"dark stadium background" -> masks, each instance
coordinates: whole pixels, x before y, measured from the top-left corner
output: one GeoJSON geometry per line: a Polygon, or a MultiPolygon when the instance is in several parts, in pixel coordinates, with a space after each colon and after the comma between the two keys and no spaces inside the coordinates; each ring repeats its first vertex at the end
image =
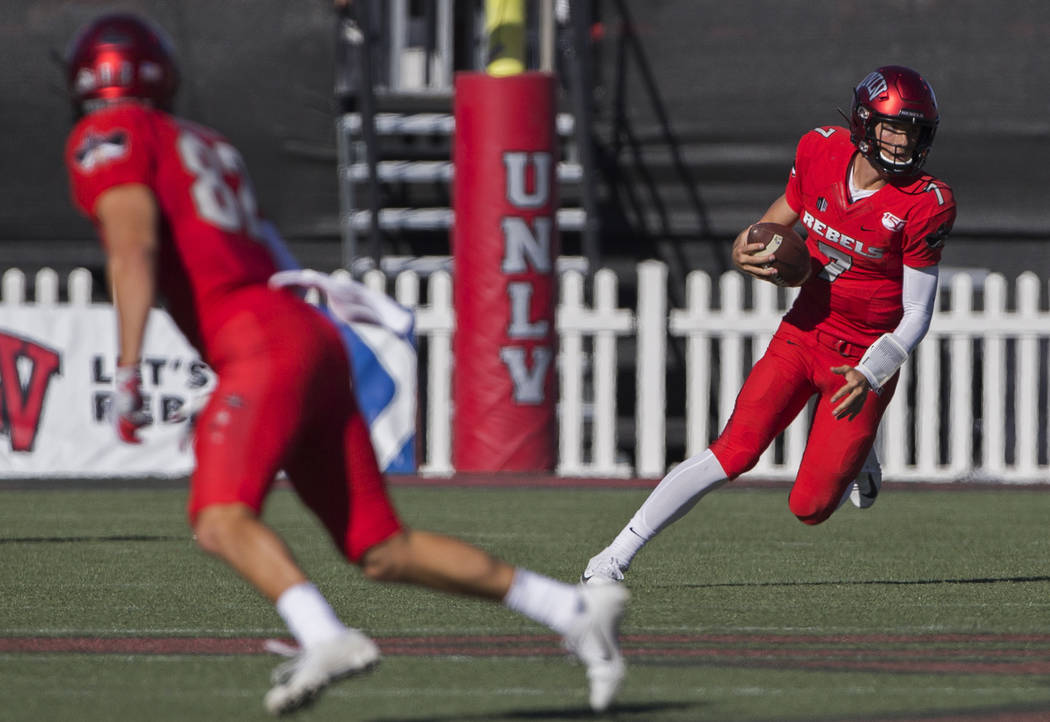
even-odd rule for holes
{"type": "MultiPolygon", "coordinates": [[[[1050,185],[1050,62],[1050,4],[1032,0],[891,0],[881,3],[834,0],[721,2],[682,0],[625,1],[685,163],[696,182],[709,227],[699,228],[680,188],[668,190],[678,246],[690,266],[715,267],[719,246],[780,192],[796,138],[812,126],[837,122],[836,106],[847,110],[852,86],[877,64],[911,64],[926,75],[938,93],[943,121],[928,168],[953,184],[961,210],[946,259],[949,265],[999,270],[1011,276],[1029,268],[1043,275],[1050,271],[1050,203],[1046,201],[1050,185]]],[[[112,3],[88,1],[6,0],[0,22],[0,128],[3,134],[0,186],[0,266],[34,269],[47,264],[62,270],[99,261],[91,229],[69,206],[61,152],[71,118],[54,52],[62,53],[75,28],[101,11],[124,8],[146,14],[168,29],[178,47],[184,78],[177,109],[185,115],[223,130],[246,155],[263,207],[309,264],[332,267],[339,264],[338,194],[335,169],[334,12],[330,0],[163,0],[112,3]]],[[[598,122],[609,115],[618,39],[616,2],[599,2],[595,6],[598,122]]],[[[624,94],[626,109],[640,135],[658,128],[650,96],[633,70],[624,94]]],[[[649,240],[633,245],[621,239],[607,242],[610,257],[652,256],[649,240]]]]}

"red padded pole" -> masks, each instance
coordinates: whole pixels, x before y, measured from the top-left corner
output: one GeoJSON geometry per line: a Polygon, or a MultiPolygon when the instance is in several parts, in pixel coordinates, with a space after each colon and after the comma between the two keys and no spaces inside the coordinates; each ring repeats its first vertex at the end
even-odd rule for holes
{"type": "Polygon", "coordinates": [[[555,79],[549,74],[532,72],[498,78],[482,73],[459,73],[455,81],[454,200],[455,225],[452,234],[456,328],[453,344],[453,465],[457,471],[553,471],[556,464],[557,433],[556,412],[555,259],[558,255],[556,166],[558,161],[555,122],[555,79]]]}

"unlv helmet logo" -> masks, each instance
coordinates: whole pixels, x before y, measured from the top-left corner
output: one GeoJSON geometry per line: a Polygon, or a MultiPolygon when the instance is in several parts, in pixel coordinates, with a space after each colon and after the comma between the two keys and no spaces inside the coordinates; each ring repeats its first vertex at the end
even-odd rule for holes
{"type": "Polygon", "coordinates": [[[886,79],[877,69],[864,78],[858,86],[858,90],[864,87],[868,93],[868,97],[874,99],[887,91],[888,87],[886,79]]]}
{"type": "Polygon", "coordinates": [[[33,447],[40,424],[47,390],[52,376],[61,373],[61,358],[58,352],[24,338],[0,332],[0,433],[8,435],[12,451],[31,452],[33,447]]]}

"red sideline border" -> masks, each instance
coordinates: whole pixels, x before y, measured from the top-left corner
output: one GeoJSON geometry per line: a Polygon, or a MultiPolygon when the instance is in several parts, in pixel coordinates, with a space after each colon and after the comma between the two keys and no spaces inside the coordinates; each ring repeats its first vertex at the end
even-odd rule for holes
{"type": "MultiPolygon", "coordinates": [[[[389,485],[393,487],[422,488],[431,487],[446,488],[586,488],[609,489],[652,489],[660,482],[660,478],[563,477],[545,473],[496,472],[492,473],[457,473],[447,477],[436,477],[417,475],[391,475],[387,477],[389,485]]],[[[999,481],[931,482],[896,481],[886,481],[884,487],[895,491],[906,490],[940,491],[947,490],[1003,490],[1007,489],[1050,490],[1050,484],[1030,483],[1014,483],[999,481]]],[[[752,478],[739,478],[726,486],[721,490],[788,489],[793,484],[792,480],[752,478]]]]}
{"type": "MultiPolygon", "coordinates": [[[[581,489],[632,490],[653,488],[660,482],[657,478],[565,477],[547,473],[494,472],[490,473],[457,473],[450,476],[388,475],[388,485],[395,488],[581,489]]],[[[184,489],[188,487],[188,477],[53,478],[49,477],[25,477],[21,478],[0,479],[0,491],[35,490],[71,490],[184,489]]],[[[883,487],[895,491],[967,491],[994,490],[998,491],[1021,490],[1050,491],[1050,483],[1020,483],[996,481],[915,482],[889,480],[883,487]]],[[[722,491],[765,489],[787,489],[793,483],[789,480],[777,480],[757,478],[741,478],[724,487],[722,491]]],[[[286,485],[282,482],[278,482],[278,488],[286,485]]]]}
{"type": "MultiPolygon", "coordinates": [[[[626,657],[726,659],[738,663],[762,663],[785,659],[816,666],[841,666],[844,660],[879,669],[892,660],[901,670],[940,672],[953,670],[1046,675],[1050,667],[1050,633],[923,633],[915,634],[871,633],[827,634],[744,633],[627,633],[620,637],[626,657]]],[[[0,636],[0,653],[192,654],[253,655],[267,653],[265,637],[142,636],[0,636]]],[[[556,634],[454,634],[431,635],[379,636],[374,639],[386,654],[416,656],[464,655],[469,656],[565,656],[556,634]]],[[[294,649],[294,640],[283,638],[275,640],[294,649]]]]}
{"type": "MultiPolygon", "coordinates": [[[[742,669],[804,669],[819,672],[857,671],[870,674],[983,675],[1042,677],[1050,676],[1050,634],[861,634],[839,635],[734,634],[700,633],[696,634],[624,634],[621,639],[625,656],[639,663],[730,667],[742,669]]],[[[0,654],[152,655],[266,655],[265,639],[255,637],[34,637],[0,637],[0,654]]],[[[561,657],[566,654],[554,635],[450,635],[389,637],[376,638],[384,656],[438,657],[442,656],[497,657],[561,657]]],[[[871,722],[953,721],[982,722],[1042,722],[1050,718],[1050,708],[1044,703],[993,705],[987,708],[934,710],[921,714],[872,717],[871,722]]]]}

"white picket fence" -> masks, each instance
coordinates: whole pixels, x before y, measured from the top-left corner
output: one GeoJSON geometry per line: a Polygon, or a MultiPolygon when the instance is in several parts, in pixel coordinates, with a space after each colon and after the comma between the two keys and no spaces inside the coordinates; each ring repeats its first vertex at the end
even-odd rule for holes
{"type": "MultiPolygon", "coordinates": [[[[795,293],[730,272],[715,280],[699,270],[688,275],[686,308],[667,310],[665,265],[651,260],[638,265],[636,309],[618,307],[618,277],[607,268],[594,273],[590,302],[585,296],[585,276],[576,269],[561,273],[557,326],[559,334],[559,474],[566,476],[660,477],[671,463],[666,454],[666,394],[685,394],[687,455],[701,451],[726,421],[747,371],[762,352],[795,293]],[[617,437],[617,371],[622,352],[632,336],[636,367],[634,439],[617,437]],[[669,337],[684,338],[687,362],[685,389],[667,388],[666,363],[669,337]]],[[[878,446],[886,479],[939,481],[986,479],[1013,482],[1048,482],[1050,446],[1050,315],[1039,302],[1043,282],[1030,271],[1017,279],[1010,308],[1008,282],[997,273],[986,276],[978,289],[967,274],[954,274],[944,286],[930,332],[902,372],[897,393],[883,421],[878,446]]],[[[451,474],[451,386],[453,314],[451,276],[442,270],[426,277],[426,303],[421,303],[422,277],[406,270],[395,277],[392,291],[399,302],[416,310],[416,331],[427,352],[423,474],[451,474]]],[[[804,411],[749,475],[754,478],[792,479],[805,446],[810,414],[804,411]]],[[[18,269],[8,269],[0,282],[0,304],[26,303],[26,278],[18,269]]],[[[46,269],[37,273],[33,303],[58,305],[60,286],[57,273],[46,269]]],[[[91,303],[91,275],[79,268],[68,276],[66,304],[91,303]]],[[[369,287],[386,291],[389,281],[380,270],[364,274],[369,287]]]]}

